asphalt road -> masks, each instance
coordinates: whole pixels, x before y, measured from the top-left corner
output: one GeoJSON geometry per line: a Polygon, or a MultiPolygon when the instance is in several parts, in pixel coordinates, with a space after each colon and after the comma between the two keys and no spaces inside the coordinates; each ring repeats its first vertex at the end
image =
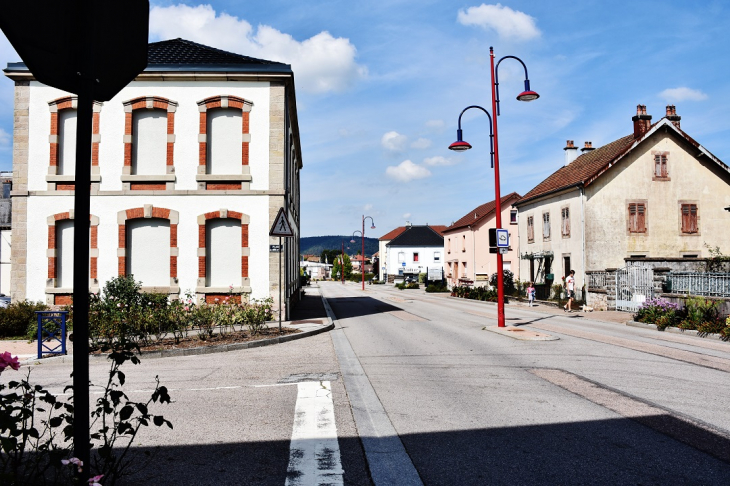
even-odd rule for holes
{"type": "MultiPolygon", "coordinates": [[[[508,306],[507,323],[559,337],[556,341],[523,341],[482,330],[496,324],[496,305],[431,296],[422,292],[399,291],[385,286],[367,286],[364,293],[358,286],[324,282],[321,288],[338,320],[338,331],[345,335],[423,484],[730,484],[730,344],[600,322],[578,314],[548,315],[508,306]]],[[[368,455],[371,471],[381,457],[368,455]]]]}

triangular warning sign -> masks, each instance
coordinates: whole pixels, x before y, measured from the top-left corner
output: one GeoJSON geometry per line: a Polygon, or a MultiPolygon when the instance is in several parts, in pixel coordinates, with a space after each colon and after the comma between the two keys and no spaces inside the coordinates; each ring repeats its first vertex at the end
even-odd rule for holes
{"type": "Polygon", "coordinates": [[[276,218],[272,227],[270,231],[270,236],[289,237],[294,237],[293,232],[287,216],[284,210],[284,208],[280,208],[276,218]]]}

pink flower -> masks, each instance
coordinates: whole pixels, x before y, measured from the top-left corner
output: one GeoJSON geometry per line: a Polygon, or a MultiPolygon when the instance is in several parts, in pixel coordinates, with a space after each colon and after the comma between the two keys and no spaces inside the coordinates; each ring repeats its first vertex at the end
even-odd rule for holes
{"type": "Polygon", "coordinates": [[[120,308],[122,307],[122,304],[121,303],[117,303],[117,307],[120,308]]]}
{"type": "Polygon", "coordinates": [[[81,472],[82,472],[83,461],[77,458],[73,457],[69,458],[71,459],[65,460],[65,459],[61,461],[63,465],[67,465],[72,464],[77,466],[79,474],[81,472]]]}
{"type": "Polygon", "coordinates": [[[189,307],[187,306],[185,306],[184,309],[185,311],[189,311],[189,307]]]}
{"type": "Polygon", "coordinates": [[[7,351],[0,355],[0,373],[5,370],[6,367],[9,367],[15,370],[19,370],[20,366],[17,355],[15,358],[7,351]]]}
{"type": "Polygon", "coordinates": [[[99,482],[103,477],[105,475],[101,474],[103,475],[98,475],[94,477],[88,479],[89,486],[101,486],[101,484],[99,482]]]}

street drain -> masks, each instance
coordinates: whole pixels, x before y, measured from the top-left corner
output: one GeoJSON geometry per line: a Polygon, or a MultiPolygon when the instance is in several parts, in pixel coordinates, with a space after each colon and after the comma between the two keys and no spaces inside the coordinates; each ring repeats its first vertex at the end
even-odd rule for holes
{"type": "Polygon", "coordinates": [[[298,383],[302,382],[323,381],[337,381],[339,373],[303,373],[301,374],[293,374],[279,380],[278,383],[282,384],[287,383],[298,383]]]}

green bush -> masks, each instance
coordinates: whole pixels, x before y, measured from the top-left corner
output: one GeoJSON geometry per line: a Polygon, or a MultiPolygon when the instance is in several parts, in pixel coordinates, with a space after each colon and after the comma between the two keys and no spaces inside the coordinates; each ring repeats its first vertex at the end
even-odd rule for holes
{"type": "Polygon", "coordinates": [[[35,312],[49,309],[46,305],[41,302],[33,302],[26,300],[24,301],[11,303],[7,308],[0,308],[0,337],[22,337],[27,335],[29,328],[33,327],[34,331],[33,337],[37,334],[37,318],[35,312]]]}
{"type": "Polygon", "coordinates": [[[634,317],[635,321],[646,323],[655,324],[658,329],[662,330],[670,326],[675,326],[680,320],[682,313],[678,305],[660,298],[650,299],[642,303],[634,317]]]}
{"type": "Polygon", "coordinates": [[[426,283],[427,273],[419,273],[418,276],[418,283],[423,284],[425,284],[426,283]]]}
{"type": "Polygon", "coordinates": [[[429,285],[428,285],[425,290],[426,292],[430,293],[449,292],[448,288],[445,284],[441,283],[434,283],[429,285]]]}
{"type": "MultiPolygon", "coordinates": [[[[516,289],[514,279],[514,274],[509,270],[503,270],[503,277],[504,295],[512,295],[516,289]]],[[[496,288],[497,286],[498,275],[496,272],[490,276],[490,285],[496,288]]]]}
{"type": "MultiPolygon", "coordinates": [[[[457,286],[452,288],[452,296],[469,299],[493,302],[498,302],[498,293],[496,289],[491,289],[487,287],[480,286],[476,287],[464,286],[457,286]]],[[[509,298],[505,294],[504,298],[504,302],[507,303],[509,298]]]]}
{"type": "Polygon", "coordinates": [[[720,332],[724,326],[721,325],[718,302],[700,297],[690,297],[685,300],[685,313],[686,317],[680,322],[679,327],[683,329],[696,330],[704,333],[711,332],[720,332]]]}

